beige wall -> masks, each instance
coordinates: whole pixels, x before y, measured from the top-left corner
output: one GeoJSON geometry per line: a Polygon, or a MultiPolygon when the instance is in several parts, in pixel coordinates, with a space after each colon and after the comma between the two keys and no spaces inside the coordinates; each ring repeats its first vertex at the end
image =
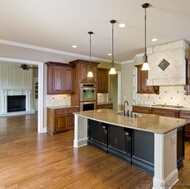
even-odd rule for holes
{"type": "Polygon", "coordinates": [[[123,63],[121,66],[121,109],[123,109],[123,105],[125,100],[127,100],[129,103],[130,109],[131,111],[131,106],[133,103],[133,71],[134,65],[133,61],[129,61],[131,62],[123,63]]]}

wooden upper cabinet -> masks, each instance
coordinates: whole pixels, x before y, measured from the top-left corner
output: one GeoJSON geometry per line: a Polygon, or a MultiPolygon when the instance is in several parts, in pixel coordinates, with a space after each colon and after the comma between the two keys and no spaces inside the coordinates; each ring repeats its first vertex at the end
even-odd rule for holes
{"type": "Polygon", "coordinates": [[[190,59],[188,58],[186,58],[186,85],[184,86],[185,92],[186,95],[190,95],[190,59]]]}
{"type": "Polygon", "coordinates": [[[98,69],[98,93],[108,93],[108,71],[107,69],[99,68],[98,69]]]}
{"type": "Polygon", "coordinates": [[[146,82],[147,84],[148,75],[148,71],[143,71],[141,70],[142,66],[143,65],[136,65],[137,71],[137,93],[141,93],[154,94],[159,94],[159,86],[147,86],[147,85],[146,82]]]}
{"type": "Polygon", "coordinates": [[[67,64],[57,63],[51,62],[47,62],[47,93],[50,94],[59,94],[72,93],[73,91],[73,69],[71,65],[67,64]]]}
{"type": "Polygon", "coordinates": [[[75,70],[77,82],[82,83],[96,83],[97,81],[97,65],[100,63],[95,62],[91,62],[91,70],[93,74],[93,77],[91,78],[87,77],[88,72],[90,69],[90,62],[85,60],[74,60],[76,61],[71,61],[70,63],[71,65],[75,65],[75,70]]]}

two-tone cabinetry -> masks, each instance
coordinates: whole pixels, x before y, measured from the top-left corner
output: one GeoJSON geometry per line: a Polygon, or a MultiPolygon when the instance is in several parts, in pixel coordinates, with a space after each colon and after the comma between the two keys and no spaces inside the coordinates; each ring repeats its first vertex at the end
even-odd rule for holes
{"type": "MultiPolygon", "coordinates": [[[[159,108],[150,107],[134,105],[132,111],[134,112],[148,114],[155,114],[155,115],[171,117],[178,118],[190,119],[190,111],[182,110],[173,109],[159,108]]],[[[185,131],[184,136],[185,134],[185,139],[186,141],[190,141],[190,124],[186,124],[185,127],[185,131]]]]}
{"type": "Polygon", "coordinates": [[[79,108],[77,107],[73,107],[69,108],[47,108],[47,123],[48,133],[52,135],[61,132],[65,132],[63,131],[69,130],[74,128],[74,117],[73,112],[75,112],[79,111],[79,108]]]}

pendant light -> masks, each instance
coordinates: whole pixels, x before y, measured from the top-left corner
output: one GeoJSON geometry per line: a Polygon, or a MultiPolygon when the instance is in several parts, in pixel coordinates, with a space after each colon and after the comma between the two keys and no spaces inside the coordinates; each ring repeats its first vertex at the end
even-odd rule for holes
{"type": "Polygon", "coordinates": [[[93,33],[94,32],[90,31],[88,33],[90,36],[90,41],[89,39],[90,43],[90,61],[89,70],[87,76],[88,77],[92,78],[93,76],[91,62],[91,36],[93,33]]]}
{"type": "Polygon", "coordinates": [[[114,23],[117,21],[115,20],[111,20],[110,22],[112,25],[112,59],[111,66],[112,66],[109,72],[110,75],[112,75],[116,74],[116,71],[114,67],[114,23]]]}
{"type": "Polygon", "coordinates": [[[149,6],[149,3],[145,3],[143,4],[142,5],[142,6],[145,10],[145,53],[143,57],[143,60],[144,62],[141,70],[150,70],[150,68],[148,62],[147,52],[146,43],[146,17],[147,19],[146,12],[146,8],[150,7],[149,6]]]}

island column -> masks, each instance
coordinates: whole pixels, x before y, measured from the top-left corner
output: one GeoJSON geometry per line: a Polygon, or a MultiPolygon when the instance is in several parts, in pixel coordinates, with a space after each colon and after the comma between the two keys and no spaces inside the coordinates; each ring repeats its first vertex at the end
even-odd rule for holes
{"type": "Polygon", "coordinates": [[[155,133],[154,136],[154,170],[153,185],[153,189],[160,189],[160,188],[164,189],[168,189],[172,187],[178,180],[178,176],[177,161],[177,129],[175,129],[165,134],[161,134],[155,133]]]}
{"type": "Polygon", "coordinates": [[[87,122],[87,118],[80,116],[74,113],[74,121],[75,119],[74,124],[74,142],[73,146],[76,148],[83,147],[81,146],[87,145],[87,139],[88,141],[87,134],[87,130],[88,126],[87,122]]]}

